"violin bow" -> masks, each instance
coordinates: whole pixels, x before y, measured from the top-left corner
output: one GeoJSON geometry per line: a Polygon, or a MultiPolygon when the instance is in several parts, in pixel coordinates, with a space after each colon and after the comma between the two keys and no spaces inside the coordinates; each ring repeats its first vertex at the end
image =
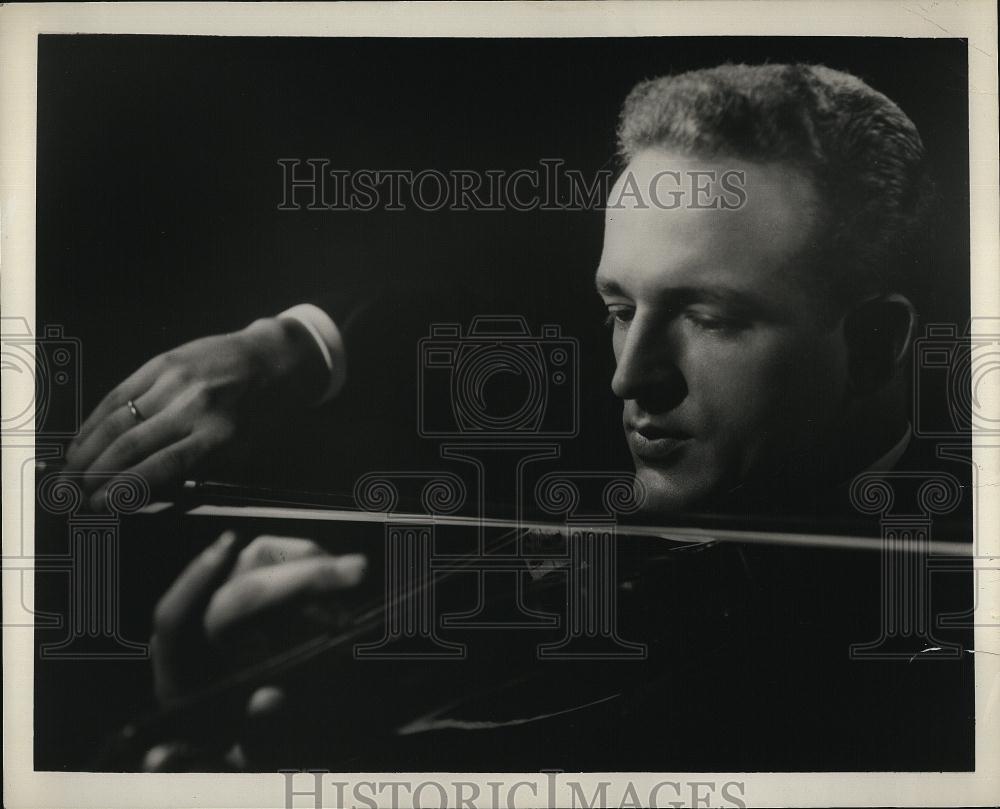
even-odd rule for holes
{"type": "MultiPolygon", "coordinates": [[[[151,503],[137,513],[154,514],[179,506],[187,516],[266,520],[292,520],[308,522],[379,523],[397,526],[442,526],[534,532],[567,538],[582,532],[606,532],[612,527],[623,536],[644,537],[692,544],[722,542],[836,550],[920,552],[945,556],[973,556],[973,543],[967,541],[915,540],[885,536],[819,533],[808,531],[676,524],[658,525],[600,521],[517,519],[408,511],[365,510],[348,507],[349,498],[251,488],[211,481],[186,481],[182,488],[184,495],[178,503],[168,501],[151,503]],[[334,506],[318,504],[319,499],[336,501],[334,506]]],[[[693,519],[711,523],[711,519],[693,515],[693,519]]]]}

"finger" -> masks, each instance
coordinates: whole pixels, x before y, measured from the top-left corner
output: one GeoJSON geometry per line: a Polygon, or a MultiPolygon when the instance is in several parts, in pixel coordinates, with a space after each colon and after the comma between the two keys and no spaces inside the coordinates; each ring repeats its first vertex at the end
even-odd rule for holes
{"type": "Polygon", "coordinates": [[[123,403],[120,408],[112,412],[91,430],[88,435],[67,454],[67,462],[65,470],[73,472],[87,470],[95,459],[120,435],[137,425],[137,419],[123,403]]]}
{"type": "Polygon", "coordinates": [[[320,598],[357,585],[363,577],[367,564],[366,558],[360,554],[299,559],[285,564],[259,568],[227,582],[214,593],[205,612],[204,625],[206,635],[211,639],[217,639],[262,613],[308,598],[320,598]]]}
{"type": "MultiPolygon", "coordinates": [[[[93,464],[120,439],[129,436],[137,428],[147,424],[159,415],[168,416],[174,424],[181,425],[187,423],[181,406],[170,406],[177,398],[178,378],[176,374],[160,374],[145,392],[125,401],[99,424],[95,424],[85,437],[80,437],[68,456],[72,458],[72,464],[67,460],[67,471],[93,470],[93,464]],[[135,416],[127,401],[132,401],[140,417],[135,416]]],[[[110,469],[116,472],[126,468],[127,464],[110,469]]],[[[89,490],[97,487],[85,481],[85,488],[89,490]]]]}
{"type": "MultiPolygon", "coordinates": [[[[203,433],[196,433],[155,452],[125,473],[141,477],[146,483],[151,491],[158,491],[170,484],[182,480],[186,474],[212,447],[212,443],[206,440],[203,433]]],[[[114,484],[116,479],[112,479],[98,490],[91,498],[90,507],[96,511],[104,510],[107,490],[114,484]]]]}
{"type": "Polygon", "coordinates": [[[240,552],[230,578],[245,574],[255,569],[316,556],[329,555],[321,547],[311,540],[294,537],[266,535],[259,535],[240,552]]]}
{"type": "MultiPolygon", "coordinates": [[[[169,401],[172,383],[165,386],[161,377],[147,392],[131,401],[136,412],[125,403],[92,429],[88,435],[71,451],[72,463],[67,462],[67,471],[86,471],[96,473],[87,476],[83,482],[84,489],[90,491],[96,488],[101,479],[100,471],[118,472],[131,464],[119,464],[116,468],[107,463],[102,470],[93,468],[97,461],[120,440],[131,442],[134,438],[131,433],[147,424],[164,410],[164,403],[169,401]]],[[[170,414],[164,413],[176,425],[184,422],[170,414]]]]}
{"type": "MultiPolygon", "coordinates": [[[[185,400],[184,393],[194,386],[181,374],[176,370],[162,372],[154,379],[150,387],[143,393],[139,399],[133,398],[134,402],[145,419],[150,419],[155,415],[169,408],[183,411],[185,400]]],[[[183,420],[184,416],[182,412],[172,413],[178,421],[183,420]]]]}
{"type": "Polygon", "coordinates": [[[164,360],[163,355],[159,355],[146,363],[106,395],[85,421],[71,446],[67,461],[73,456],[75,448],[83,444],[97,426],[118,409],[124,409],[129,398],[135,400],[152,386],[162,370],[164,360]]]}
{"type": "Polygon", "coordinates": [[[96,476],[118,473],[140,463],[158,451],[185,438],[189,430],[168,410],[161,412],[117,436],[112,442],[89,466],[88,472],[96,476]]]}
{"type": "Polygon", "coordinates": [[[200,619],[211,594],[227,574],[235,557],[237,534],[227,530],[218,539],[191,562],[157,604],[154,612],[153,633],[150,643],[156,696],[163,703],[169,703],[184,692],[185,686],[205,674],[204,647],[198,647],[204,640],[200,635],[200,619]]]}
{"type": "Polygon", "coordinates": [[[238,537],[235,531],[227,530],[220,535],[217,540],[205,549],[189,564],[157,603],[154,614],[154,630],[161,646],[186,625],[197,620],[212,594],[227,575],[235,558],[235,549],[238,537]]]}
{"type": "MultiPolygon", "coordinates": [[[[152,382],[143,393],[124,398],[115,409],[108,412],[101,422],[92,424],[86,435],[82,432],[74,442],[67,456],[67,471],[89,470],[95,461],[119,439],[168,409],[169,405],[176,400],[180,378],[177,373],[160,373],[165,365],[161,360],[151,368],[159,374],[148,381],[145,376],[139,380],[152,382]],[[139,413],[139,418],[128,405],[130,400],[139,413]]],[[[182,413],[172,411],[169,415],[178,424],[185,423],[182,413]]],[[[89,490],[95,487],[85,485],[89,490]]],[[[111,471],[120,471],[123,467],[111,471]]]]}

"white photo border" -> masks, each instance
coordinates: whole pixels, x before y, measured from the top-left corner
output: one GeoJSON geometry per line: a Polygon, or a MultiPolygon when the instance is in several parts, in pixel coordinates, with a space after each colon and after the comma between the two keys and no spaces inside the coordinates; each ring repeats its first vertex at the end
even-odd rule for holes
{"type": "MultiPolygon", "coordinates": [[[[0,292],[4,316],[24,317],[34,332],[36,80],[38,34],[55,33],[192,34],[230,36],[389,37],[798,36],[962,38],[968,40],[969,76],[972,318],[1000,315],[1000,208],[998,198],[997,11],[990,0],[953,0],[949,2],[772,2],[613,2],[495,3],[157,3],[7,4],[0,8],[0,292]]],[[[286,784],[281,774],[109,774],[33,772],[33,638],[30,628],[3,633],[3,731],[4,805],[10,807],[284,807],[286,784]]],[[[1000,804],[1000,632],[976,626],[976,771],[971,773],[672,773],[671,781],[744,781],[747,806],[982,806],[1000,804]]],[[[975,523],[979,553],[1000,557],[1000,442],[973,439],[981,489],[975,523]]],[[[3,447],[3,554],[33,552],[33,509],[21,509],[19,457],[33,448],[29,440],[3,447]]],[[[1000,610],[998,576],[980,575],[975,623],[997,623],[1000,610]]],[[[641,796],[665,776],[653,773],[573,775],[592,794],[599,781],[633,782],[641,796]]],[[[546,783],[539,773],[508,775],[438,775],[441,783],[507,779],[546,783]]],[[[517,806],[546,805],[546,793],[520,790],[513,804],[517,806]]],[[[20,591],[4,587],[4,612],[19,609],[20,591]]],[[[336,780],[350,782],[386,780],[374,774],[348,774],[336,780]]],[[[3,404],[6,413],[17,393],[4,389],[3,404]]],[[[561,790],[556,805],[568,805],[568,792],[561,790]]]]}

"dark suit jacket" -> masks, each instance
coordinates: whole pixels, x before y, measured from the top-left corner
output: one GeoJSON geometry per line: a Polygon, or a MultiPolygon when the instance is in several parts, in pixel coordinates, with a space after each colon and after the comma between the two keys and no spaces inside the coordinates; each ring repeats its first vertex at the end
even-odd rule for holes
{"type": "MultiPolygon", "coordinates": [[[[850,649],[900,629],[884,612],[887,558],[877,551],[822,550],[768,545],[715,545],[701,554],[680,553],[664,561],[661,545],[641,540],[619,544],[620,566],[632,579],[621,600],[621,636],[647,644],[649,655],[640,661],[538,661],[533,653],[541,639],[556,640],[562,630],[470,630],[458,634],[471,656],[465,663],[371,661],[329,671],[301,689],[310,695],[296,720],[269,729],[253,763],[260,769],[309,766],[351,770],[729,770],[961,770],[973,767],[974,698],[971,630],[959,619],[950,629],[938,626],[943,615],[969,609],[971,575],[967,570],[932,576],[923,626],[865,654],[850,649]],[[423,702],[425,711],[453,724],[403,737],[390,732],[393,722],[423,702]],[[955,659],[938,659],[924,648],[951,644],[955,659]],[[880,658],[877,653],[910,649],[913,657],[880,658]]],[[[368,470],[449,469],[439,455],[440,442],[417,434],[418,340],[428,337],[432,323],[451,322],[466,327],[476,308],[464,290],[434,289],[433,300],[405,289],[324,303],[343,332],[349,353],[348,384],[342,397],[293,426],[255,472],[292,485],[347,491],[368,470]]],[[[730,501],[728,514],[714,516],[728,526],[868,534],[876,547],[880,533],[900,513],[918,514],[918,485],[941,475],[957,482],[962,497],[944,514],[933,515],[933,538],[966,541],[972,533],[968,463],[938,457],[936,443],[915,438],[886,480],[897,494],[892,510],[861,514],[851,495],[851,480],[776,480],[730,501]]],[[[594,450],[582,459],[597,468],[627,469],[614,401],[608,396],[583,413],[590,420],[577,443],[594,450]]],[[[585,352],[610,366],[607,348],[582,340],[585,352]]],[[[566,606],[566,589],[554,587],[555,611],[566,606]]],[[[452,606],[464,603],[461,585],[452,606]]],[[[448,407],[448,390],[437,406],[448,407]]]]}

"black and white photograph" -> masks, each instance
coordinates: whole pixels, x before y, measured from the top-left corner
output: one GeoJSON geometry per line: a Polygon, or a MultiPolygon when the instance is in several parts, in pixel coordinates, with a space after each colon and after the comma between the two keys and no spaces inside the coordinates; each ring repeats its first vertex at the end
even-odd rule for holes
{"type": "Polygon", "coordinates": [[[141,4],[86,4],[28,25],[28,5],[0,8],[9,58],[34,85],[3,84],[3,350],[5,771],[24,764],[39,792],[4,776],[9,806],[705,806],[995,805],[998,664],[996,497],[1000,411],[1000,304],[997,295],[996,9],[982,3],[947,5],[954,31],[911,14],[905,33],[860,33],[780,26],[780,4],[709,4],[720,31],[651,23],[660,9],[694,20],[693,3],[636,4],[633,24],[603,24],[599,4],[286,4],[297,26],[240,28],[255,3],[190,5],[203,30],[140,23],[141,4]],[[776,15],[773,29],[723,30],[726,7],[750,19],[751,5],[776,15]],[[58,784],[71,775],[116,791],[105,803],[58,784]],[[555,33],[551,15],[579,13],[592,24],[555,33]],[[510,25],[514,10],[540,23],[530,36],[510,25]],[[484,14],[461,35],[454,16],[484,14]],[[268,784],[226,797],[225,784],[268,784]]]}

